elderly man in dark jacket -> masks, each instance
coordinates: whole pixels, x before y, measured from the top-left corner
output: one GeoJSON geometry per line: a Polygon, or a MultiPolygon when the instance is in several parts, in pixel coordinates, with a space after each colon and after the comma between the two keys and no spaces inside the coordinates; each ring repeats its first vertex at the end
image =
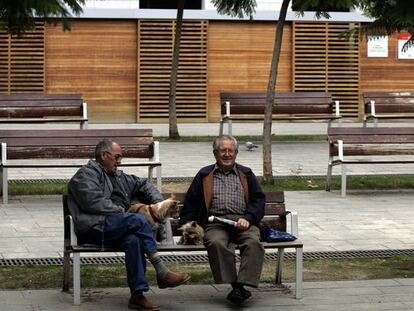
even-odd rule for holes
{"type": "Polygon", "coordinates": [[[114,246],[125,252],[125,260],[128,282],[131,293],[128,307],[140,310],[159,310],[159,306],[152,303],[142,294],[149,289],[145,276],[146,264],[145,256],[146,254],[156,270],[158,286],[162,288],[177,286],[191,279],[188,274],[178,274],[168,270],[157,253],[157,249],[152,230],[145,217],[140,214],[129,213],[125,212],[131,205],[131,198],[137,198],[141,203],[152,204],[160,202],[164,199],[157,189],[145,179],[141,179],[133,175],[128,175],[117,169],[122,157],[122,150],[120,145],[104,138],[96,147],[95,154],[96,160],[91,160],[76,173],[69,182],[68,191],[68,206],[73,218],[76,232],[82,242],[114,246]]]}
{"type": "Polygon", "coordinates": [[[204,243],[207,249],[212,273],[216,283],[228,283],[232,284],[232,290],[226,298],[235,303],[241,303],[252,295],[244,286],[258,287],[264,256],[264,249],[260,241],[260,231],[258,227],[260,221],[264,215],[265,197],[255,176],[251,169],[235,163],[238,151],[238,145],[235,138],[225,135],[217,138],[213,145],[213,152],[217,163],[203,168],[198,172],[186,194],[183,208],[180,214],[181,225],[194,220],[205,228],[204,243]],[[220,223],[208,223],[208,216],[215,216],[235,221],[237,226],[220,223]],[[241,258],[240,267],[237,274],[235,262],[235,244],[239,246],[241,258]]]}

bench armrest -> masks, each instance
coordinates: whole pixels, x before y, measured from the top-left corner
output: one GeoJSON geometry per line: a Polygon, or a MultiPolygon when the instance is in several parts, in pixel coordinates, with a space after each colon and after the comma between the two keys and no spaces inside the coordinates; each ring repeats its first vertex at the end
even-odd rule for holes
{"type": "Polygon", "coordinates": [[[226,118],[230,118],[230,101],[226,101],[225,104],[225,115],[222,117],[226,118]]]}
{"type": "Polygon", "coordinates": [[[375,117],[376,115],[375,104],[375,100],[371,100],[370,103],[371,112],[371,116],[375,117]]]}
{"type": "Polygon", "coordinates": [[[291,211],[290,214],[290,233],[296,237],[297,238],[299,238],[298,223],[298,213],[294,211],[291,211]]]}
{"type": "Polygon", "coordinates": [[[70,239],[70,246],[76,246],[78,245],[78,241],[77,236],[74,230],[74,224],[73,219],[71,215],[67,215],[69,227],[70,239]]]}
{"type": "Polygon", "coordinates": [[[337,100],[335,101],[334,102],[335,112],[335,116],[339,118],[341,118],[340,109],[339,101],[337,100]]]}
{"type": "Polygon", "coordinates": [[[330,146],[331,145],[333,145],[337,144],[338,146],[338,159],[339,161],[343,161],[344,159],[344,149],[343,144],[344,146],[343,140],[335,140],[333,141],[329,141],[330,146]]]}
{"type": "Polygon", "coordinates": [[[375,100],[370,100],[370,101],[365,103],[364,116],[364,120],[367,120],[373,118],[375,119],[377,117],[376,114],[375,104],[375,100]],[[370,105],[370,110],[371,111],[367,112],[367,106],[370,105]]]}
{"type": "Polygon", "coordinates": [[[338,140],[338,157],[340,161],[343,161],[344,159],[343,141],[344,140],[338,140]]]}

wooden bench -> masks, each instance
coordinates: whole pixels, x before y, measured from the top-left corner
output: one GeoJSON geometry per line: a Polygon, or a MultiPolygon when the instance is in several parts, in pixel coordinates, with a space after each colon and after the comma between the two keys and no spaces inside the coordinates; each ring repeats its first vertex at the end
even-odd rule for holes
{"type": "MultiPolygon", "coordinates": [[[[70,258],[72,254],[73,274],[73,285],[74,305],[80,305],[80,255],[83,253],[97,253],[108,252],[112,253],[121,251],[118,249],[102,247],[102,245],[78,245],[72,219],[67,204],[67,196],[63,195],[63,202],[64,226],[64,261],[63,268],[64,272],[63,285],[63,291],[69,291],[69,277],[71,262],[70,258]]],[[[296,212],[287,212],[285,208],[284,197],[284,192],[275,192],[271,193],[266,193],[267,202],[266,207],[265,216],[262,222],[266,222],[276,229],[284,231],[287,231],[287,216],[290,216],[290,232],[298,238],[298,218],[296,212]]],[[[295,290],[295,298],[302,298],[302,273],[303,243],[298,239],[291,242],[262,242],[266,250],[278,250],[278,256],[276,264],[275,284],[282,285],[282,270],[284,254],[284,249],[295,249],[296,253],[295,290]]],[[[158,251],[163,253],[167,252],[173,255],[177,253],[183,253],[187,254],[194,251],[205,251],[204,245],[177,245],[173,242],[158,246],[158,251]]],[[[178,219],[171,219],[171,229],[169,230],[177,240],[181,233],[177,230],[178,226],[178,219]]],[[[185,193],[176,193],[177,199],[183,202],[185,193]]],[[[169,194],[164,194],[165,198],[169,197],[169,194]]]]}
{"type": "Polygon", "coordinates": [[[148,178],[152,180],[153,174],[153,169],[156,168],[156,175],[157,187],[161,190],[161,164],[159,156],[159,143],[153,140],[152,129],[82,129],[64,130],[0,130],[1,158],[0,174],[2,175],[2,185],[3,203],[8,204],[8,170],[12,168],[26,169],[31,168],[63,168],[80,167],[86,163],[86,161],[67,161],[73,159],[89,159],[95,157],[95,146],[101,139],[106,138],[112,139],[121,145],[123,150],[123,158],[127,160],[122,162],[122,166],[135,167],[148,167],[148,178]],[[32,160],[30,161],[20,161],[22,160],[32,160]],[[45,159],[48,161],[41,161],[45,159]]]}
{"type": "MultiPolygon", "coordinates": [[[[327,92],[292,92],[288,93],[277,93],[275,97],[273,108],[273,120],[288,121],[320,121],[327,120],[329,123],[334,120],[341,118],[339,108],[339,101],[332,101],[332,94],[327,92]]],[[[264,118],[264,113],[266,101],[266,93],[220,93],[221,103],[221,112],[220,129],[219,134],[222,135],[224,124],[228,123],[228,134],[232,136],[232,121],[262,121],[264,118]]]]}
{"type": "Polygon", "coordinates": [[[328,127],[329,157],[326,185],[326,190],[330,191],[332,171],[333,166],[341,165],[341,196],[346,196],[346,181],[347,165],[360,164],[405,164],[414,163],[414,127],[328,127]]]}
{"type": "Polygon", "coordinates": [[[38,94],[40,93],[24,94],[14,94],[8,95],[4,94],[0,94],[0,124],[19,123],[23,124],[32,123],[79,123],[81,129],[86,129],[88,124],[87,109],[87,105],[83,100],[80,94],[38,94]]]}
{"type": "Polygon", "coordinates": [[[369,121],[374,121],[376,125],[379,120],[414,119],[414,93],[410,92],[368,92],[363,94],[364,108],[364,126],[366,126],[369,121]]]}

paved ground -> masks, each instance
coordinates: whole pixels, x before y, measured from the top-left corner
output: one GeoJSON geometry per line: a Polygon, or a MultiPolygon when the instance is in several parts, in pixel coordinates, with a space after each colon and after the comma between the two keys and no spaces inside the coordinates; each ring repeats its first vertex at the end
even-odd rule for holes
{"type": "MultiPolygon", "coordinates": [[[[309,192],[286,192],[287,208],[298,212],[300,236],[305,245],[305,252],[320,251],[414,249],[414,212],[411,205],[414,200],[414,191],[348,192],[347,198],[341,198],[338,192],[313,191],[309,192]]],[[[255,297],[242,309],[251,310],[414,310],[414,279],[378,280],[351,282],[305,282],[304,299],[294,300],[292,294],[263,287],[255,293],[255,297]]],[[[11,197],[9,205],[0,205],[0,259],[61,257],[63,241],[61,201],[59,196],[11,197]]],[[[0,291],[0,310],[125,310],[129,292],[126,288],[104,289],[92,289],[83,291],[82,306],[71,307],[72,297],[57,290],[25,291],[0,291]]],[[[324,175],[327,163],[326,144],[321,142],[296,143],[277,143],[273,145],[275,175],[324,175]]],[[[227,286],[184,286],[173,290],[155,290],[149,294],[166,310],[227,310],[236,309],[226,303],[227,286]]],[[[163,177],[192,177],[199,167],[213,161],[210,144],[204,143],[166,143],[161,145],[161,156],[163,163],[163,177]]],[[[11,179],[28,178],[69,178],[73,173],[60,170],[22,172],[10,170],[11,179]]],[[[360,166],[350,169],[353,174],[377,174],[414,173],[413,167],[379,167],[360,166]]],[[[299,126],[287,123],[278,129],[280,134],[325,133],[327,126],[319,124],[299,126]]],[[[241,147],[239,161],[252,167],[257,175],[261,175],[261,149],[250,152],[241,147]]],[[[216,135],[217,124],[182,126],[181,135],[186,135],[187,131],[193,135],[216,135]]],[[[260,135],[261,128],[257,124],[235,127],[234,133],[246,131],[253,135],[260,135]]],[[[163,135],[168,128],[164,125],[140,125],[140,127],[154,127],[155,135],[163,135]]],[[[97,128],[104,125],[90,125],[97,128]]]]}
{"type": "MultiPolygon", "coordinates": [[[[148,298],[161,305],[161,310],[170,311],[191,311],[206,310],[210,311],[233,310],[282,311],[358,311],[362,310],[373,311],[390,310],[394,311],[407,310],[414,310],[414,279],[390,279],[386,280],[352,281],[318,282],[304,282],[304,297],[300,300],[294,299],[291,294],[272,288],[261,288],[253,293],[253,297],[241,307],[236,307],[227,302],[225,298],[228,291],[228,286],[182,286],[175,289],[160,290],[156,289],[148,294],[148,298]]],[[[128,291],[124,288],[111,288],[107,289],[96,289],[84,291],[81,307],[72,306],[72,295],[56,290],[16,291],[0,291],[0,311],[60,311],[64,310],[91,311],[99,310],[106,311],[116,311],[129,310],[126,305],[128,298],[128,291]]]]}
{"type": "MultiPolygon", "coordinates": [[[[414,199],[414,192],[410,191],[392,192],[349,192],[345,198],[341,198],[338,192],[329,193],[324,191],[302,191],[300,192],[286,192],[286,203],[289,210],[297,211],[299,215],[299,234],[305,245],[304,252],[321,251],[414,249],[414,211],[411,206],[414,199]]],[[[63,231],[61,200],[60,196],[32,197],[13,198],[8,205],[0,205],[0,258],[29,258],[62,257],[63,231]]]]}

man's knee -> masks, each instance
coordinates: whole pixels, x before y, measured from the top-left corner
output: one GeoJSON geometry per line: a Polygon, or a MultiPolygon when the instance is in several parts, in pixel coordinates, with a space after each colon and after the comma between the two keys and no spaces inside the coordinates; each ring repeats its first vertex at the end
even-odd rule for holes
{"type": "Polygon", "coordinates": [[[125,236],[123,242],[124,249],[134,249],[139,247],[141,242],[139,238],[135,235],[133,234],[129,234],[125,236]]]}

